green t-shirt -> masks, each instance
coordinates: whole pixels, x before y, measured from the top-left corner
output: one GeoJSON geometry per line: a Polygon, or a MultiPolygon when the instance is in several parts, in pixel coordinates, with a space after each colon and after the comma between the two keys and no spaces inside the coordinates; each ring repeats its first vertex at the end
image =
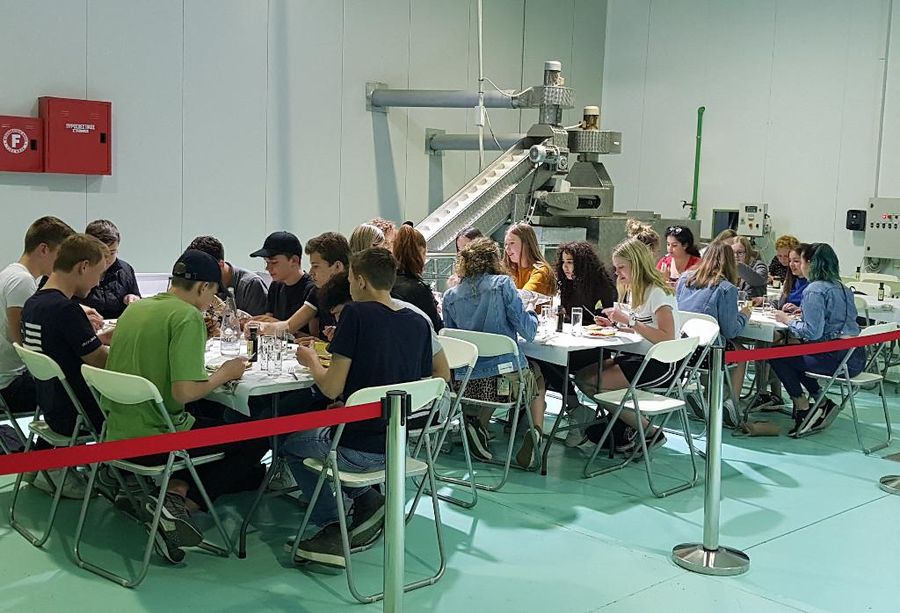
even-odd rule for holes
{"type": "MultiPolygon", "coordinates": [[[[118,320],[106,366],[108,370],[141,376],[155,383],[177,431],[190,430],[195,418],[172,398],[172,383],[178,381],[204,381],[208,379],[204,361],[207,332],[201,312],[194,306],[169,293],[163,293],[131,304],[118,320]]],[[[150,403],[143,405],[122,405],[103,398],[101,405],[107,416],[107,440],[125,439],[167,432],[167,427],[157,407],[150,403]]]]}

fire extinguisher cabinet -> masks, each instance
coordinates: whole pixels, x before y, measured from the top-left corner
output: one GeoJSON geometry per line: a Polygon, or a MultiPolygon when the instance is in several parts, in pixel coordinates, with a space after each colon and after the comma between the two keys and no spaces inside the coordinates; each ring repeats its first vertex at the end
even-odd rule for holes
{"type": "Polygon", "coordinates": [[[111,124],[111,103],[106,101],[97,101],[52,97],[40,97],[39,102],[39,113],[44,125],[44,172],[53,173],[104,175],[112,175],[111,124]]]}
{"type": "Polygon", "coordinates": [[[40,118],[32,117],[0,116],[0,171],[13,172],[42,172],[44,151],[43,138],[43,123],[40,118]]]}

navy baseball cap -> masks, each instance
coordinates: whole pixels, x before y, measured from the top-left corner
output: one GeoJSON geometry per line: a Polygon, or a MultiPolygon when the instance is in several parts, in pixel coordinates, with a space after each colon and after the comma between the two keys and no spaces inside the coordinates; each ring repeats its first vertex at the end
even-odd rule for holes
{"type": "Polygon", "coordinates": [[[212,256],[204,252],[194,249],[187,249],[179,258],[173,267],[172,276],[194,281],[204,282],[221,283],[221,272],[218,261],[212,256]]]}
{"type": "Polygon", "coordinates": [[[250,254],[250,257],[273,257],[277,255],[282,255],[291,256],[296,255],[302,257],[303,253],[302,245],[299,239],[292,233],[285,231],[278,231],[270,234],[265,240],[262,248],[250,254]]]}

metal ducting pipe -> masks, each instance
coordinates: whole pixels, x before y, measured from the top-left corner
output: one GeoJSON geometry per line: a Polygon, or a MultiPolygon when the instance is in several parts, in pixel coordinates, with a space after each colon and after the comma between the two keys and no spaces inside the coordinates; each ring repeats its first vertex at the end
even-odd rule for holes
{"type": "MultiPolygon", "coordinates": [[[[373,90],[370,97],[371,106],[380,108],[395,107],[463,108],[475,108],[479,103],[479,93],[459,90],[420,90],[386,89],[379,88],[373,90]]],[[[511,89],[507,94],[496,91],[484,92],[484,107],[489,108],[501,108],[510,109],[517,108],[511,89]]]]}
{"type": "MultiPolygon", "coordinates": [[[[434,151],[477,151],[479,147],[479,136],[475,134],[435,134],[427,140],[427,149],[434,151]]],[[[494,137],[500,146],[495,142],[494,138],[484,138],[484,150],[501,150],[505,151],[527,136],[523,134],[499,134],[494,137]]]]}

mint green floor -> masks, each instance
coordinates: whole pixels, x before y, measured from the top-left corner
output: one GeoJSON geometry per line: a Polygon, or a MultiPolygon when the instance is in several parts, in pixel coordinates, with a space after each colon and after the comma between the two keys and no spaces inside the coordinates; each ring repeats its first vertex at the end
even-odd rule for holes
{"type": "MultiPolygon", "coordinates": [[[[641,466],[584,481],[580,476],[586,450],[554,449],[548,477],[516,471],[502,492],[482,495],[474,510],[441,505],[449,560],[446,575],[437,585],[405,595],[404,610],[479,613],[483,611],[545,612],[644,611],[662,606],[669,611],[842,611],[898,611],[893,592],[900,558],[900,498],[881,493],[876,483],[883,474],[900,473],[900,464],[858,452],[848,411],[826,432],[806,439],[770,438],[737,439],[725,432],[721,543],[742,549],[751,556],[751,571],[737,578],[712,578],[683,571],[669,560],[673,545],[702,538],[703,485],[660,501],[649,494],[641,466]]],[[[44,550],[35,549],[7,526],[11,479],[3,477],[0,490],[0,611],[149,611],[164,610],[227,611],[381,611],[381,605],[357,605],[348,594],[343,574],[310,574],[290,567],[280,546],[300,522],[300,510],[286,499],[269,499],[260,510],[246,560],[214,558],[191,550],[183,567],[171,567],[155,559],[147,579],[137,590],[123,589],[74,566],[70,547],[79,503],[65,502],[56,529],[44,550]]],[[[105,553],[114,546],[119,564],[136,558],[143,531],[135,524],[111,512],[100,512],[88,539],[87,555],[105,553]]],[[[421,577],[436,565],[430,505],[426,500],[406,535],[408,577],[421,577]]],[[[667,446],[655,455],[654,466],[660,475],[681,475],[686,468],[683,446],[670,434],[667,446]]],[[[356,573],[364,590],[376,590],[380,581],[381,546],[354,557],[356,573]]],[[[220,506],[229,528],[236,529],[248,500],[240,496],[226,498],[220,506]]],[[[49,498],[28,488],[23,493],[23,515],[35,516],[49,498]]],[[[874,397],[864,392],[858,397],[864,420],[876,418],[874,397]]],[[[889,401],[896,418],[900,397],[889,391],[889,401]]],[[[898,453],[899,442],[877,455],[898,453]]],[[[769,418],[788,426],[788,417],[777,415],[769,418]]]]}

